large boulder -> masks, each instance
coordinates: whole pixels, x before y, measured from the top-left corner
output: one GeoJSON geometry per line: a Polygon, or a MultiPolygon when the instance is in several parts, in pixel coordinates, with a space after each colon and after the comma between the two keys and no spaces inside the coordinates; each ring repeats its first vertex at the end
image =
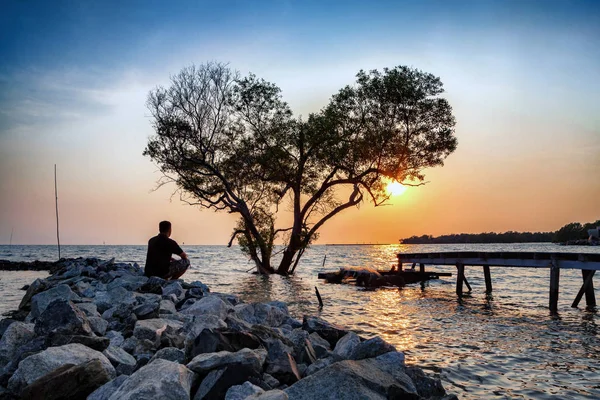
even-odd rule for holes
{"type": "Polygon", "coordinates": [[[360,343],[354,347],[351,353],[349,358],[353,360],[359,360],[369,358],[373,358],[386,353],[396,351],[394,346],[386,342],[380,337],[375,337],[360,343]]]}
{"type": "Polygon", "coordinates": [[[416,389],[408,376],[403,380],[397,379],[393,376],[377,368],[377,363],[372,360],[365,360],[359,361],[345,360],[333,364],[299,381],[285,390],[290,400],[307,400],[311,399],[330,400],[344,399],[351,400],[365,399],[384,400],[389,398],[392,393],[399,399],[419,399],[416,389]]]}
{"type": "Polygon", "coordinates": [[[111,282],[107,285],[108,291],[109,290],[121,287],[129,291],[134,291],[138,289],[148,282],[148,278],[144,276],[127,275],[123,275],[123,276],[116,278],[111,282]]]}
{"type": "Polygon", "coordinates": [[[229,365],[250,366],[259,376],[262,371],[262,367],[266,359],[266,352],[261,349],[253,350],[247,349],[243,349],[235,353],[224,351],[213,353],[200,354],[193,358],[191,362],[186,365],[191,370],[199,374],[206,374],[212,370],[224,367],[229,365]]]}
{"type": "Polygon", "coordinates": [[[26,292],[21,301],[18,308],[21,310],[26,309],[24,310],[29,310],[31,306],[31,301],[33,296],[41,292],[46,289],[46,284],[44,280],[38,278],[28,287],[26,292]]]}
{"type": "Polygon", "coordinates": [[[58,299],[75,301],[81,299],[72,291],[68,285],[64,284],[60,284],[50,289],[34,295],[31,299],[31,316],[35,319],[39,317],[53,301],[58,299]]]}
{"type": "Polygon", "coordinates": [[[191,305],[181,312],[184,314],[200,316],[203,315],[214,315],[223,321],[227,316],[229,310],[233,310],[232,306],[224,301],[217,295],[210,295],[202,298],[196,301],[191,305]]]}
{"type": "Polygon", "coordinates": [[[32,340],[35,336],[34,329],[34,325],[21,322],[13,322],[6,330],[0,340],[0,369],[1,369],[14,358],[21,346],[32,340]]]}
{"type": "Polygon", "coordinates": [[[166,347],[158,350],[150,360],[149,363],[154,361],[158,359],[162,359],[179,363],[183,364],[185,360],[185,354],[183,350],[173,347],[166,347]]]}
{"type": "Polygon", "coordinates": [[[8,388],[14,392],[19,393],[24,388],[36,380],[67,364],[76,365],[95,359],[99,360],[106,373],[110,378],[114,378],[115,374],[115,370],[108,359],[100,352],[91,349],[81,344],[67,344],[67,345],[56,347],[51,347],[41,352],[28,357],[20,362],[18,368],[9,381],[8,388]]]}
{"type": "Polygon", "coordinates": [[[134,328],[133,335],[140,340],[147,339],[158,344],[159,344],[162,333],[169,327],[173,329],[181,329],[185,324],[176,320],[156,318],[157,319],[149,319],[137,321],[134,328]]]}
{"type": "Polygon", "coordinates": [[[115,368],[118,375],[124,374],[129,375],[133,372],[136,366],[137,360],[131,355],[119,347],[109,346],[102,352],[115,368]]]}
{"type": "Polygon", "coordinates": [[[344,336],[337,342],[335,347],[333,351],[334,354],[343,359],[349,359],[357,345],[359,345],[361,341],[359,336],[355,332],[350,332],[344,336]]]}
{"type": "Polygon", "coordinates": [[[336,325],[330,323],[318,317],[304,316],[302,328],[310,333],[316,332],[319,336],[327,340],[331,347],[335,347],[337,341],[348,333],[348,331],[336,325]]]}
{"type": "Polygon", "coordinates": [[[93,333],[87,317],[83,311],[82,311],[69,300],[57,299],[48,305],[38,318],[35,324],[35,330],[36,334],[41,336],[51,334],[84,335],[93,335],[93,333]]]}
{"type": "Polygon", "coordinates": [[[108,400],[117,389],[128,379],[128,375],[121,375],[116,378],[110,381],[97,389],[92,393],[88,396],[86,400],[108,400]]]}
{"type": "Polygon", "coordinates": [[[191,388],[195,379],[195,374],[183,365],[162,359],[158,359],[153,362],[141,368],[130,376],[112,395],[109,399],[114,400],[160,399],[165,400],[174,400],[189,399],[191,388]]]}
{"type": "Polygon", "coordinates": [[[24,388],[21,395],[23,399],[40,400],[76,400],[85,398],[95,390],[111,380],[112,377],[104,367],[101,361],[96,358],[78,365],[66,364],[43,376],[24,388]]]}
{"type": "Polygon", "coordinates": [[[267,343],[268,349],[265,372],[273,376],[281,382],[289,385],[295,382],[300,378],[297,366],[294,357],[292,356],[293,348],[284,344],[281,340],[275,339],[270,339],[267,343]]]}

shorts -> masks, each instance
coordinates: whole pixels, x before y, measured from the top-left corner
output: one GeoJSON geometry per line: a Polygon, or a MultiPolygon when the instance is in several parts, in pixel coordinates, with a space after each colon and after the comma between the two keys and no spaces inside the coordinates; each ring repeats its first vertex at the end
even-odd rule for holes
{"type": "Polygon", "coordinates": [[[190,264],[190,263],[189,259],[180,259],[178,260],[174,260],[170,262],[169,268],[169,272],[166,278],[183,275],[182,274],[189,268],[190,264]]]}

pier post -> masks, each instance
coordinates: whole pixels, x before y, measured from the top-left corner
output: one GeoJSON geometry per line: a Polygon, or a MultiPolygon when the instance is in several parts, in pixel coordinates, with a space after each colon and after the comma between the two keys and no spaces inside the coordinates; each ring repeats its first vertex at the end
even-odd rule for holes
{"type": "Polygon", "coordinates": [[[464,275],[464,264],[460,263],[456,263],[457,271],[457,277],[456,292],[459,297],[463,296],[462,295],[463,289],[463,283],[465,278],[464,275]]]}
{"type": "Polygon", "coordinates": [[[489,265],[484,265],[483,268],[485,281],[486,289],[486,293],[491,293],[492,291],[492,287],[491,274],[489,265]]]}
{"type": "Polygon", "coordinates": [[[423,273],[421,274],[425,273],[425,265],[424,263],[420,263],[419,265],[420,271],[420,273],[423,273]]]}
{"type": "Polygon", "coordinates": [[[550,283],[549,304],[549,308],[552,313],[557,313],[557,307],[559,291],[559,287],[560,269],[556,261],[553,258],[550,270],[550,283]]]}
{"type": "Polygon", "coordinates": [[[594,270],[582,270],[583,284],[578,293],[573,303],[572,302],[572,307],[576,308],[585,292],[586,298],[586,303],[588,307],[596,307],[596,302],[593,284],[593,277],[596,271],[594,270]]]}

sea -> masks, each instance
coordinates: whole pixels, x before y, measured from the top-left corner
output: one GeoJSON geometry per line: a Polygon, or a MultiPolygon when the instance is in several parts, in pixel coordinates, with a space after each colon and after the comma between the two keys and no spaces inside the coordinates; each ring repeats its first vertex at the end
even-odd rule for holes
{"type": "MultiPolygon", "coordinates": [[[[248,302],[279,300],[287,302],[292,316],[315,315],[353,330],[366,337],[379,335],[405,353],[407,364],[416,365],[440,377],[446,390],[464,399],[600,399],[600,316],[596,310],[585,310],[585,298],[577,309],[570,307],[582,283],[581,270],[561,270],[558,314],[552,315],[548,309],[549,269],[537,269],[492,267],[493,294],[486,296],[482,267],[466,267],[466,274],[473,291],[459,299],[455,292],[455,268],[448,266],[427,266],[428,271],[451,272],[454,276],[399,288],[366,289],[349,285],[328,284],[316,279],[319,272],[335,271],[340,267],[367,267],[388,269],[396,262],[398,252],[500,251],[600,253],[600,247],[561,246],[544,243],[538,244],[385,245],[316,245],[308,249],[292,277],[272,276],[268,277],[253,275],[254,265],[234,246],[182,246],[191,259],[192,267],[184,276],[185,281],[200,280],[210,286],[211,291],[236,294],[248,302]],[[319,309],[315,291],[317,286],[325,306],[319,309]]],[[[107,246],[61,246],[61,257],[94,257],[144,265],[146,245],[107,246]]],[[[48,273],[27,271],[12,272],[0,271],[0,312],[16,309],[23,294],[22,286],[48,273]]],[[[13,246],[0,246],[0,259],[19,261],[57,260],[57,246],[13,246]]],[[[600,301],[600,282],[596,279],[596,296],[600,301]]]]}

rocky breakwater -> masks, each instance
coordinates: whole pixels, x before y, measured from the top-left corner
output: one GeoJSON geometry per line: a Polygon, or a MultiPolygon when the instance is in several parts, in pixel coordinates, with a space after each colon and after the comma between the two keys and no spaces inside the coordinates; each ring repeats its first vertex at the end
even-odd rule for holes
{"type": "Polygon", "coordinates": [[[27,290],[17,312],[0,322],[0,398],[120,400],[133,399],[373,399],[450,399],[456,397],[446,394],[439,380],[428,376],[420,368],[405,366],[403,354],[378,337],[366,340],[353,333],[315,317],[305,316],[301,322],[291,317],[284,302],[246,304],[234,295],[213,293],[201,282],[170,281],[145,277],[139,266],[94,259],[62,260],[60,268],[47,278],[34,281],[27,290]]]}

